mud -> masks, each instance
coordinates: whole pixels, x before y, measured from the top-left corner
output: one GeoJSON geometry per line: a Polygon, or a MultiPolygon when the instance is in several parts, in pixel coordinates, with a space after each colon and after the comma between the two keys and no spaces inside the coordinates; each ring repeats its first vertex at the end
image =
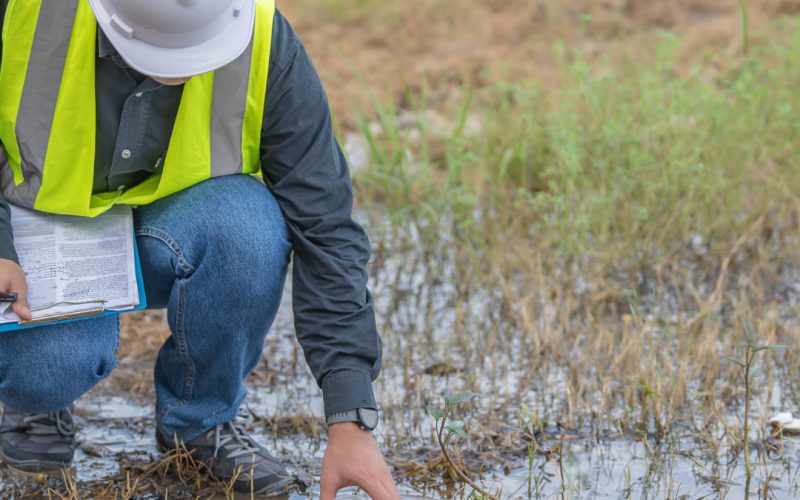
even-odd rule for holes
{"type": "MultiPolygon", "coordinates": [[[[301,1],[277,3],[301,37],[321,75],[339,123],[347,130],[357,129],[359,112],[369,115],[373,96],[382,101],[391,101],[402,107],[416,107],[409,97],[424,90],[428,99],[427,105],[435,108],[446,107],[461,96],[457,91],[465,84],[479,87],[499,81],[535,80],[545,87],[557,87],[561,84],[559,43],[579,48],[597,58],[605,57],[623,46],[634,47],[642,43],[642,36],[657,38],[659,31],[668,30],[681,36],[682,61],[693,61],[700,52],[707,54],[707,65],[712,69],[737,55],[742,43],[738,2],[734,0],[688,0],[666,1],[638,0],[410,0],[403,2],[382,2],[355,0],[301,1]]],[[[747,0],[755,44],[759,39],[759,31],[771,31],[770,20],[800,12],[800,0],[747,0]]]]}

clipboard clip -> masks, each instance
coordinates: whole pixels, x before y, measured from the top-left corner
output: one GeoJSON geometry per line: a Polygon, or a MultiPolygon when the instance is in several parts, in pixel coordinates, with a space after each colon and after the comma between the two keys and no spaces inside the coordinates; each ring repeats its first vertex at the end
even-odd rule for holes
{"type": "Polygon", "coordinates": [[[105,311],[105,303],[101,301],[97,301],[100,305],[96,307],[79,311],[54,314],[38,317],[31,320],[21,320],[17,323],[22,326],[34,326],[61,321],[87,318],[102,315],[105,311]]]}

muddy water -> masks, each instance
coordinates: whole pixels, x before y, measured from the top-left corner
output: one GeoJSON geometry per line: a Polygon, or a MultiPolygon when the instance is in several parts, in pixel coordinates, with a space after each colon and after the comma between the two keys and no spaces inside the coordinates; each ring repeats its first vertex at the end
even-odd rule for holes
{"type": "MultiPolygon", "coordinates": [[[[551,422],[536,437],[539,449],[529,461],[526,441],[515,442],[485,460],[485,485],[503,498],[614,498],[745,498],[747,489],[754,498],[768,481],[771,498],[799,498],[800,447],[797,440],[766,440],[765,419],[796,399],[793,388],[776,386],[753,400],[751,433],[753,477],[748,487],[742,454],[722,445],[715,455],[707,444],[697,440],[697,429],[675,428],[662,443],[645,434],[621,434],[614,429],[564,431],[551,422]]],[[[384,328],[394,334],[385,345],[385,363],[381,378],[375,385],[376,395],[388,411],[376,435],[393,462],[423,461],[435,447],[430,430],[430,418],[424,414],[425,404],[464,387],[457,367],[464,365],[446,341],[454,323],[446,298],[451,286],[447,272],[439,269],[440,286],[435,290],[427,286],[425,263],[390,255],[373,274],[373,290],[379,311],[387,311],[384,328]],[[455,375],[435,375],[431,361],[445,361],[442,371],[455,370],[455,375]],[[432,311],[444,311],[433,318],[417,313],[430,303],[432,311]],[[405,359],[405,352],[426,352],[427,358],[405,359]],[[403,363],[412,364],[411,378],[403,363]]],[[[325,446],[318,423],[323,413],[321,394],[309,373],[293,336],[288,283],[284,303],[266,345],[263,363],[248,381],[250,393],[242,413],[248,427],[272,453],[285,459],[302,483],[290,499],[313,498],[318,493],[319,469],[325,446]],[[298,416],[313,418],[300,431],[290,422],[298,416]],[[272,432],[274,420],[283,423],[277,436],[272,432]]],[[[130,394],[118,389],[120,381],[111,377],[75,404],[79,444],[73,471],[82,497],[99,497],[97,492],[111,484],[125,488],[127,470],[140,470],[158,458],[153,435],[153,407],[150,393],[130,394]]],[[[476,402],[477,414],[487,414],[511,400],[541,415],[557,415],[565,398],[557,392],[564,386],[565,373],[554,367],[540,386],[549,388],[544,392],[531,385],[522,371],[513,369],[474,381],[484,398],[476,402]]],[[[64,492],[60,480],[23,476],[0,467],[0,498],[45,498],[49,487],[64,492]]],[[[403,498],[452,498],[462,494],[442,487],[443,481],[434,473],[425,479],[435,489],[427,489],[416,479],[400,478],[403,498]]],[[[160,484],[151,484],[136,491],[141,499],[159,498],[169,488],[171,497],[209,496],[209,490],[193,491],[169,476],[160,484]]],[[[513,365],[513,348],[504,352],[486,352],[486,371],[513,365]]],[[[471,314],[490,315],[491,296],[476,292],[471,314]]],[[[139,363],[138,373],[151,373],[152,365],[124,355],[119,364],[139,363]]],[[[800,293],[800,274],[789,281],[799,286],[786,300],[791,309],[800,293]]],[[[718,443],[730,442],[729,437],[715,427],[707,432],[718,443]]],[[[354,491],[342,491],[339,498],[365,498],[354,491]]],[[[740,411],[729,412],[735,428],[740,411]]]]}
{"type": "MultiPolygon", "coordinates": [[[[302,353],[293,336],[291,306],[291,279],[288,279],[281,308],[268,338],[262,364],[248,381],[249,395],[241,411],[240,419],[260,442],[265,444],[270,451],[284,460],[298,479],[298,484],[288,499],[300,499],[318,497],[319,469],[324,451],[324,443],[321,438],[284,431],[277,437],[267,430],[266,421],[272,419],[287,421],[298,415],[322,421],[324,413],[322,395],[304,363],[302,353]]],[[[120,382],[118,372],[75,403],[74,411],[78,443],[73,468],[69,470],[82,497],[104,498],[101,492],[110,485],[116,485],[124,492],[127,469],[139,471],[159,458],[154,435],[154,407],[146,389],[143,394],[127,394],[119,391],[120,382]]],[[[48,498],[49,489],[63,494],[66,488],[62,477],[58,474],[49,477],[25,474],[0,466],[0,498],[48,498]]],[[[175,496],[190,498],[210,496],[211,488],[196,490],[183,487],[176,477],[167,476],[161,485],[148,485],[137,489],[138,499],[163,498],[165,490],[169,489],[171,498],[175,496]]],[[[409,485],[400,485],[403,498],[413,499],[427,497],[409,485]]],[[[337,498],[369,498],[352,487],[341,491],[337,498]]],[[[119,358],[120,365],[140,363],[139,358],[119,358]]],[[[135,367],[138,373],[152,372],[152,365],[135,367]]],[[[321,424],[315,424],[318,430],[324,432],[321,424]]]]}
{"type": "MultiPolygon", "coordinates": [[[[564,491],[572,498],[694,498],[707,497],[743,498],[746,484],[745,470],[741,461],[715,468],[704,457],[696,442],[677,433],[674,440],[663,444],[610,437],[596,442],[591,438],[572,435],[563,438],[553,437],[548,444],[563,447],[560,456],[534,455],[533,467],[527,467],[527,458],[509,464],[508,474],[499,471],[486,477],[487,485],[501,489],[503,498],[552,498],[564,491]]],[[[103,484],[121,472],[121,463],[139,462],[146,463],[158,456],[152,432],[152,408],[120,397],[89,397],[76,405],[76,420],[80,430],[80,444],[76,457],[75,477],[83,485],[103,484]]],[[[761,454],[756,450],[755,478],[751,484],[751,492],[756,495],[765,478],[772,476],[771,498],[797,498],[800,494],[798,479],[798,442],[790,439],[775,443],[776,449],[761,454]]],[[[259,426],[250,422],[255,434],[276,454],[287,458],[301,474],[316,476],[312,464],[319,463],[323,451],[313,439],[296,437],[276,439],[258,430],[259,426]]],[[[0,474],[0,488],[3,498],[31,498],[46,494],[48,483],[2,470],[0,474]]],[[[421,491],[402,485],[403,498],[447,498],[447,493],[421,491]]],[[[318,490],[313,486],[306,493],[294,492],[290,499],[313,498],[318,490]]],[[[272,399],[272,395],[255,393],[253,400],[257,404],[272,399]]],[[[366,498],[351,491],[342,491],[339,498],[366,498]]],[[[158,498],[143,492],[141,498],[158,498]]]]}
{"type": "MultiPolygon", "coordinates": [[[[75,459],[75,466],[71,472],[80,486],[82,493],[88,496],[108,485],[110,478],[124,477],[123,464],[151,462],[159,456],[153,434],[152,408],[121,397],[89,397],[78,402],[75,409],[76,421],[79,431],[79,445],[75,459]]],[[[276,439],[258,431],[258,426],[253,426],[251,420],[250,425],[254,430],[254,435],[274,453],[287,459],[294,467],[301,479],[313,476],[312,463],[321,461],[322,451],[317,443],[304,438],[276,439]]],[[[0,498],[24,498],[47,497],[48,487],[63,492],[63,483],[58,477],[46,478],[23,474],[3,468],[0,473],[0,498]]],[[[311,497],[318,493],[318,488],[312,485],[302,494],[300,486],[287,499],[302,499],[311,497]]],[[[163,496],[160,489],[150,493],[151,488],[143,488],[141,495],[133,498],[158,498],[163,496]]],[[[350,489],[340,492],[339,498],[367,498],[350,489]]],[[[403,490],[405,498],[420,498],[417,492],[407,486],[403,490]]],[[[176,479],[166,479],[163,486],[173,491],[179,484],[176,479]]],[[[185,497],[192,497],[197,494],[204,496],[209,491],[187,491],[185,497]]],[[[254,400],[261,400],[256,393],[254,400]]]]}
{"type": "MultiPolygon", "coordinates": [[[[557,459],[535,464],[532,470],[517,469],[496,482],[503,487],[503,498],[528,498],[529,490],[533,498],[551,498],[559,496],[563,490],[571,498],[693,498],[744,498],[747,482],[743,464],[721,467],[715,470],[697,459],[697,443],[690,439],[676,441],[665,447],[653,449],[638,441],[616,440],[594,443],[590,440],[565,445],[562,468],[557,459]]],[[[770,489],[771,498],[796,498],[800,496],[795,459],[780,459],[779,454],[759,464],[750,485],[750,497],[759,498],[764,478],[772,475],[776,478],[770,489]]],[[[798,449],[793,441],[785,447],[784,454],[796,457],[798,449]]]]}

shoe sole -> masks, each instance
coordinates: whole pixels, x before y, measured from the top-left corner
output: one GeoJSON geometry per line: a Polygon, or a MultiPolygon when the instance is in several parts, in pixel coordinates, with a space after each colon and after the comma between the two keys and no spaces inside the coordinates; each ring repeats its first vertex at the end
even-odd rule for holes
{"type": "MultiPolygon", "coordinates": [[[[251,492],[250,490],[243,492],[234,489],[234,497],[236,500],[255,497],[256,496],[263,498],[288,498],[291,486],[297,482],[292,476],[278,483],[272,484],[260,490],[251,492]]],[[[156,450],[160,453],[164,454],[174,450],[163,445],[157,437],[156,442],[156,450]]]]}
{"type": "MultiPolygon", "coordinates": [[[[278,483],[272,484],[260,490],[252,492],[252,495],[261,498],[277,498],[288,497],[291,485],[295,483],[294,479],[290,477],[278,483]]],[[[251,492],[249,491],[240,491],[236,490],[237,495],[247,495],[240,498],[250,498],[251,492]]]]}
{"type": "Polygon", "coordinates": [[[30,475],[44,474],[48,475],[52,474],[59,473],[65,469],[69,470],[71,467],[71,463],[66,463],[58,461],[26,460],[19,460],[9,457],[0,450],[0,457],[7,466],[12,469],[19,472],[30,475]]]}
{"type": "Polygon", "coordinates": [[[287,500],[290,498],[288,492],[272,493],[254,493],[251,495],[250,493],[238,492],[234,491],[232,498],[235,500],[245,500],[260,499],[267,498],[275,500],[287,500]]]}

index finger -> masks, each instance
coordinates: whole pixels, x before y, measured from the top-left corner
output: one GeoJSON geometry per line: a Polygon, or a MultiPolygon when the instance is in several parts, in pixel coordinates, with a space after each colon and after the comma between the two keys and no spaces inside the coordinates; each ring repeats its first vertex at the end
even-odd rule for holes
{"type": "Polygon", "coordinates": [[[399,500],[400,496],[393,478],[390,472],[386,470],[385,474],[382,474],[381,479],[382,484],[384,488],[387,492],[392,500],[399,500]]]}
{"type": "Polygon", "coordinates": [[[387,491],[379,476],[371,476],[365,481],[359,481],[357,485],[360,489],[364,490],[373,500],[396,500],[396,497],[392,496],[389,491],[387,491]]]}
{"type": "Polygon", "coordinates": [[[12,304],[12,309],[14,312],[21,320],[28,321],[32,320],[32,315],[26,301],[20,301],[18,300],[12,304]]]}
{"type": "Polygon", "coordinates": [[[10,292],[16,293],[17,297],[12,303],[11,307],[15,314],[22,320],[31,320],[32,317],[27,300],[27,285],[24,281],[23,283],[16,283],[9,287],[10,292]]]}

